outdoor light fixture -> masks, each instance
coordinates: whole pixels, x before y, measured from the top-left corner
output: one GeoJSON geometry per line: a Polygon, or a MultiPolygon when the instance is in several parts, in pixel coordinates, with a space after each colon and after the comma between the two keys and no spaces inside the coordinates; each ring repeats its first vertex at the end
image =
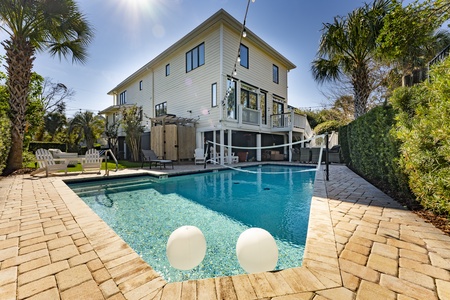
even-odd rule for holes
{"type": "Polygon", "coordinates": [[[246,30],[244,28],[242,35],[244,38],[247,36],[246,30]]]}

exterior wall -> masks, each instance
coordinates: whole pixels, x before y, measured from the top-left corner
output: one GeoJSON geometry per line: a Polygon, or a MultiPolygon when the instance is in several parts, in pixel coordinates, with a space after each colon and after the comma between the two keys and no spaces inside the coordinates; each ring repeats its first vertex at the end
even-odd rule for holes
{"type": "Polygon", "coordinates": [[[215,26],[206,31],[203,35],[191,40],[165,61],[154,68],[155,76],[155,92],[154,96],[155,100],[155,105],[160,103],[167,102],[167,113],[176,115],[178,117],[191,118],[198,119],[200,127],[210,123],[213,119],[211,103],[211,84],[219,81],[219,26],[215,26]],[[186,63],[185,59],[186,53],[202,43],[205,45],[205,64],[194,69],[186,73],[186,63]],[[165,66],[170,63],[170,75],[165,77],[165,66]]]}

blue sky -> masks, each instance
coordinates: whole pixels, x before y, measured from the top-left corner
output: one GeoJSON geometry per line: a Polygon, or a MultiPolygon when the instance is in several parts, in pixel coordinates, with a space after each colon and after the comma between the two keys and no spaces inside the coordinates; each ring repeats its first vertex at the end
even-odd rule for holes
{"type": "MultiPolygon", "coordinates": [[[[62,82],[77,93],[67,104],[67,115],[71,116],[79,110],[91,110],[96,112],[112,105],[112,97],[106,93],[143,65],[148,62],[222,8],[242,23],[248,0],[78,0],[81,11],[85,14],[95,30],[95,38],[89,48],[89,59],[85,65],[73,64],[69,61],[52,58],[47,53],[38,53],[34,65],[34,71],[45,77],[49,77],[55,82],[62,82]]],[[[323,23],[332,22],[334,16],[346,14],[370,1],[348,0],[256,0],[250,3],[246,24],[248,28],[277,50],[297,66],[289,75],[289,104],[298,107],[317,107],[328,101],[321,91],[321,87],[314,82],[310,70],[311,62],[315,57],[319,42],[323,23]]],[[[4,40],[6,36],[0,32],[0,39],[4,40]]],[[[4,50],[0,48],[0,54],[4,55],[4,50]]]]}

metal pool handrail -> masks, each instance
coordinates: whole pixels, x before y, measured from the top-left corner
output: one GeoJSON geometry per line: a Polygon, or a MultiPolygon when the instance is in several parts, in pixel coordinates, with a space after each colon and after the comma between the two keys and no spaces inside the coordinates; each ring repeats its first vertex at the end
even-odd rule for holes
{"type": "Polygon", "coordinates": [[[110,148],[104,151],[105,159],[105,176],[109,176],[108,164],[108,154],[109,152],[111,156],[116,164],[116,167],[115,172],[117,172],[118,168],[118,162],[110,148]]]}

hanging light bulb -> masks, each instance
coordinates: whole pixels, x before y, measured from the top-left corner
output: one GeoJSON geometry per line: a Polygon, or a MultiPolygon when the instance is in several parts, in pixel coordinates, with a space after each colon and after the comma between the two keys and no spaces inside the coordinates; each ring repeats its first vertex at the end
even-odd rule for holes
{"type": "Polygon", "coordinates": [[[252,0],[253,3],[255,3],[255,0],[252,0]]]}
{"type": "Polygon", "coordinates": [[[233,73],[234,75],[238,75],[237,74],[236,68],[233,73]]]}
{"type": "Polygon", "coordinates": [[[246,30],[244,28],[242,35],[244,38],[247,36],[246,30]]]}
{"type": "Polygon", "coordinates": [[[241,58],[242,57],[238,56],[237,61],[240,62],[241,62],[241,58]]]}

